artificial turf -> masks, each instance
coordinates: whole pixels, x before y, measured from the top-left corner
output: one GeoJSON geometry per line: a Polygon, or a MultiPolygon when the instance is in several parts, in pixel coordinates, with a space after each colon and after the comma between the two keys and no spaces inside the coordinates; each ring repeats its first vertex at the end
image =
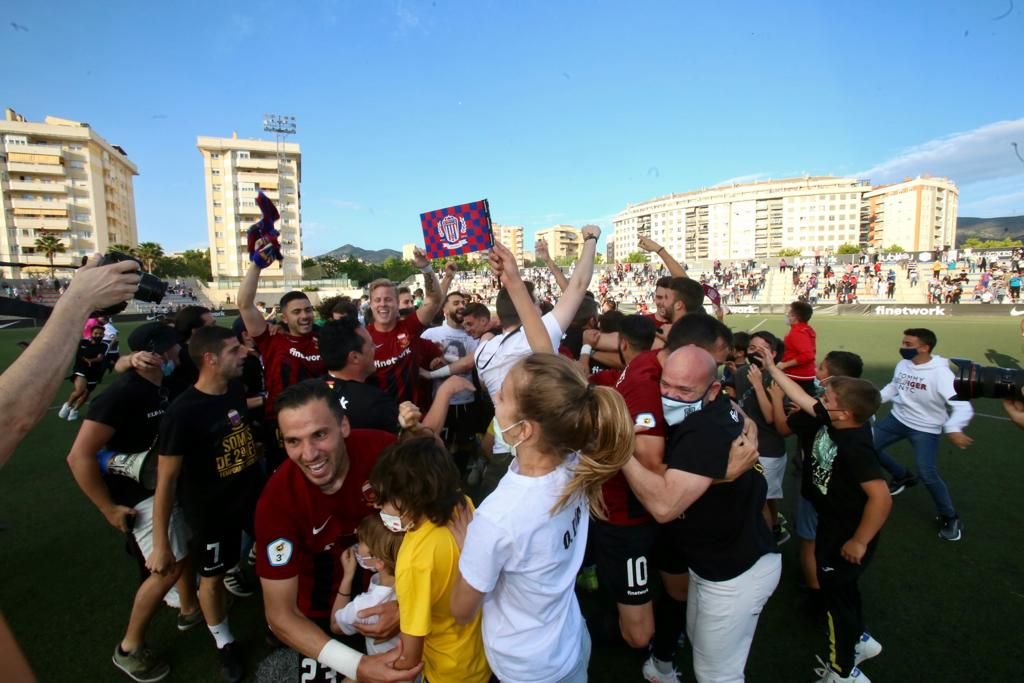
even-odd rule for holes
{"type": "MultiPolygon", "coordinates": [[[[965,526],[963,541],[953,544],[937,539],[933,503],[922,485],[897,497],[876,556],[861,584],[868,625],[885,650],[863,668],[874,681],[978,681],[1019,679],[1017,656],[1024,612],[1024,508],[1018,503],[1024,486],[1018,473],[1024,454],[1022,433],[1005,420],[998,401],[976,400],[976,416],[967,431],[976,441],[963,452],[942,441],[939,464],[965,526]]],[[[124,629],[139,569],[125,553],[123,536],[111,528],[76,486],[64,461],[79,424],[57,419],[56,411],[71,386],[65,383],[48,414],[22,444],[0,474],[0,607],[41,681],[128,681],[109,660],[124,629]]],[[[899,319],[824,317],[811,321],[817,331],[819,359],[827,350],[842,349],[858,352],[866,361],[865,375],[880,386],[887,382],[899,357],[897,349],[904,327],[925,326],[937,332],[939,354],[1020,369],[1024,345],[1016,320],[991,318],[899,319]]],[[[811,681],[816,654],[825,655],[824,622],[811,619],[798,609],[800,576],[796,538],[783,546],[783,579],[762,614],[747,666],[750,681],[811,681]]],[[[175,611],[162,607],[147,633],[150,646],[173,666],[169,681],[217,681],[219,676],[211,636],[203,627],[181,634],[175,628],[175,611]]],[[[234,601],[230,622],[252,671],[268,651],[259,596],[234,601]]],[[[640,681],[640,655],[622,647],[597,644],[590,663],[591,681],[640,681]]],[[[766,329],[784,335],[782,317],[734,315],[726,320],[736,330],[766,329]]],[[[15,343],[33,338],[34,330],[4,330],[0,332],[0,367],[8,366],[20,351],[15,343]]],[[[797,479],[788,475],[782,510],[792,522],[797,479]]],[[[677,661],[684,680],[693,680],[688,649],[677,661]]],[[[912,459],[906,443],[893,447],[893,454],[906,463],[912,459]]],[[[584,595],[585,610],[591,613],[598,599],[584,595]]],[[[134,325],[119,325],[124,339],[134,325]]]]}

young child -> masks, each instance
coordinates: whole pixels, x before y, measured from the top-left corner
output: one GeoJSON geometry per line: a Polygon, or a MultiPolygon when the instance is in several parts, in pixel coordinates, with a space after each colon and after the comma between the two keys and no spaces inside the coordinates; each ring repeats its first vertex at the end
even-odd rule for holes
{"type": "Polygon", "coordinates": [[[813,396],[814,389],[816,346],[816,332],[809,324],[813,311],[812,306],[803,301],[793,301],[786,315],[786,320],[790,328],[783,341],[785,350],[782,361],[778,365],[786,374],[805,390],[807,394],[813,396]]]}
{"type": "Polygon", "coordinates": [[[747,348],[750,342],[750,335],[745,332],[736,332],[733,336],[733,349],[728,358],[723,369],[722,380],[724,389],[729,396],[734,399],[736,398],[735,381],[737,373],[743,368],[748,365],[747,352],[747,348]]]}
{"type": "Polygon", "coordinates": [[[447,525],[458,512],[465,513],[473,508],[460,487],[460,475],[451,457],[433,437],[417,437],[396,444],[382,453],[371,472],[370,483],[377,497],[382,522],[391,533],[405,533],[395,563],[395,590],[399,606],[403,654],[395,665],[395,669],[408,669],[424,662],[423,677],[433,683],[486,683],[492,675],[484,652],[479,614],[463,626],[454,620],[450,606],[451,595],[458,573],[460,550],[447,525]]]}
{"type": "Polygon", "coordinates": [[[881,644],[865,632],[858,581],[875,552],[879,533],[891,509],[891,497],[875,451],[869,421],[880,405],[881,398],[878,390],[867,380],[835,376],[827,382],[822,399],[811,397],[776,365],[770,354],[759,354],[764,367],[789,398],[805,412],[814,416],[824,429],[816,436],[810,461],[805,464],[804,477],[810,477],[811,500],[818,514],[816,553],[818,579],[827,608],[830,651],[828,664],[816,670],[820,683],[870,683],[857,665],[881,652],[881,644]]]}
{"type": "MultiPolygon", "coordinates": [[[[386,528],[379,515],[370,515],[363,519],[357,530],[358,544],[345,550],[341,557],[344,574],[332,609],[333,615],[331,626],[333,632],[350,636],[358,633],[355,624],[375,624],[379,617],[373,616],[361,619],[357,616],[360,611],[395,599],[395,572],[398,553],[404,537],[404,533],[393,533],[386,528]],[[368,590],[353,597],[353,581],[357,564],[365,570],[376,572],[371,577],[368,590]]],[[[366,652],[371,655],[389,651],[397,647],[400,638],[396,636],[381,644],[371,637],[366,637],[366,652]]]]}

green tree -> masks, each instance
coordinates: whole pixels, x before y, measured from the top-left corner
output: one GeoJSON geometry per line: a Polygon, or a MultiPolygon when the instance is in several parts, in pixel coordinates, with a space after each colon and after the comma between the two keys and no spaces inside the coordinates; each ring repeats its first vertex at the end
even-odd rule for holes
{"type": "Polygon", "coordinates": [[[801,250],[797,248],[782,248],[777,251],[776,254],[777,257],[796,257],[801,255],[801,250]]]}
{"type": "Polygon", "coordinates": [[[135,255],[142,261],[144,267],[147,272],[153,272],[158,259],[164,256],[163,248],[158,243],[152,242],[145,242],[138,245],[135,251],[135,255]]]}
{"type": "Polygon", "coordinates": [[[45,255],[49,261],[50,265],[50,278],[53,279],[55,271],[54,262],[54,258],[56,254],[65,252],[66,248],[59,238],[53,235],[45,234],[36,238],[35,243],[35,249],[45,255]]]}
{"type": "Polygon", "coordinates": [[[994,240],[981,240],[975,237],[971,237],[961,244],[961,248],[1007,248],[1024,246],[1021,240],[1010,239],[994,240]]]}
{"type": "Polygon", "coordinates": [[[108,251],[117,252],[125,254],[134,254],[134,248],[129,245],[121,243],[117,243],[108,246],[108,251]]]}
{"type": "Polygon", "coordinates": [[[861,254],[861,249],[858,245],[850,244],[842,244],[837,248],[836,253],[840,255],[861,254]]]}
{"type": "Polygon", "coordinates": [[[893,244],[883,249],[883,253],[891,254],[905,253],[905,249],[899,245],[893,244]]]}
{"type": "Polygon", "coordinates": [[[626,257],[623,262],[626,263],[644,263],[649,261],[645,252],[633,252],[626,257]]]}

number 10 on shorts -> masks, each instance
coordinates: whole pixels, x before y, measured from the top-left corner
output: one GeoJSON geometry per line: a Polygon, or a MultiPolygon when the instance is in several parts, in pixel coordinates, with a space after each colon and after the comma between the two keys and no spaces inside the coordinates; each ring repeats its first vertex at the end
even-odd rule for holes
{"type": "Polygon", "coordinates": [[[626,562],[627,568],[627,586],[630,588],[636,588],[645,587],[648,582],[647,560],[645,556],[634,558],[627,558],[626,562]]]}

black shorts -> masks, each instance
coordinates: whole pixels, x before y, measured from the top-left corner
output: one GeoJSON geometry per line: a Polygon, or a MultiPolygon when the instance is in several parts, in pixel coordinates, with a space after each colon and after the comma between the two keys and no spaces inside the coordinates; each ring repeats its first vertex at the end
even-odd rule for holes
{"type": "Polygon", "coordinates": [[[677,575],[688,574],[689,569],[683,543],[680,537],[679,525],[682,520],[674,520],[665,524],[658,525],[657,540],[655,544],[654,556],[656,565],[662,573],[677,575]]]}
{"type": "Polygon", "coordinates": [[[650,586],[650,575],[655,570],[653,554],[659,530],[658,525],[654,522],[629,526],[611,524],[597,519],[591,519],[588,544],[596,567],[599,586],[608,590],[617,603],[628,605],[642,605],[651,601],[650,586]]]}
{"type": "Polygon", "coordinates": [[[241,525],[235,526],[228,525],[199,529],[193,528],[193,536],[191,544],[191,552],[196,561],[196,568],[200,575],[206,577],[212,577],[224,575],[238,563],[240,556],[243,529],[241,525]]]}

